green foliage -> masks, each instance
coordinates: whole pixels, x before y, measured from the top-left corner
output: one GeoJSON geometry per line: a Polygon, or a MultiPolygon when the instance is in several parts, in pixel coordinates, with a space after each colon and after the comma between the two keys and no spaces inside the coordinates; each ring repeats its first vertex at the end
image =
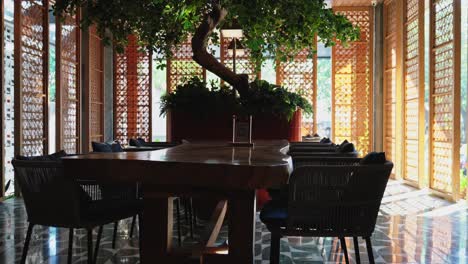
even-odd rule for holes
{"type": "Polygon", "coordinates": [[[300,108],[306,113],[312,113],[312,107],[308,101],[299,94],[291,92],[280,86],[271,84],[263,80],[256,80],[250,84],[250,88],[246,96],[239,99],[242,106],[240,110],[246,114],[260,115],[271,114],[278,116],[286,116],[289,120],[298,108],[300,108]]]}
{"type": "MultiPolygon", "coordinates": [[[[127,36],[131,34],[138,34],[141,44],[151,48],[161,61],[171,56],[172,47],[185,41],[189,36],[193,34],[206,15],[218,4],[229,12],[224,22],[231,25],[235,20],[243,30],[244,34],[242,41],[245,47],[251,50],[252,59],[258,67],[264,60],[264,55],[268,54],[278,60],[284,61],[292,57],[305,48],[309,48],[311,57],[316,48],[314,41],[316,35],[326,46],[335,45],[335,39],[345,43],[349,41],[357,40],[359,36],[359,29],[353,26],[344,16],[335,14],[331,9],[327,8],[323,0],[210,0],[135,0],[131,1],[123,0],[61,0],[55,6],[55,11],[59,13],[73,13],[79,7],[83,9],[82,26],[86,28],[92,24],[96,24],[101,35],[109,42],[104,33],[107,29],[112,35],[112,40],[119,51],[127,44],[127,36]]],[[[214,33],[210,40],[217,44],[218,35],[214,33]]]]}
{"type": "Polygon", "coordinates": [[[250,84],[250,88],[248,94],[241,99],[232,88],[225,86],[218,87],[213,82],[210,89],[206,82],[201,81],[198,77],[193,77],[184,84],[180,85],[172,92],[161,97],[161,115],[166,114],[170,110],[191,113],[196,116],[202,117],[204,116],[229,113],[232,114],[255,115],[275,115],[279,117],[286,117],[290,119],[296,110],[300,107],[306,113],[312,113],[312,108],[308,101],[298,94],[290,92],[280,86],[274,85],[262,80],[256,80],[250,84]]]}
{"type": "Polygon", "coordinates": [[[192,113],[193,115],[202,117],[208,115],[214,115],[222,113],[230,112],[234,113],[238,107],[238,101],[235,92],[231,89],[224,86],[220,87],[212,85],[210,90],[207,83],[201,80],[197,77],[194,77],[185,83],[176,87],[175,91],[162,96],[161,99],[161,115],[166,114],[168,110],[176,110],[182,112],[192,113]]]}

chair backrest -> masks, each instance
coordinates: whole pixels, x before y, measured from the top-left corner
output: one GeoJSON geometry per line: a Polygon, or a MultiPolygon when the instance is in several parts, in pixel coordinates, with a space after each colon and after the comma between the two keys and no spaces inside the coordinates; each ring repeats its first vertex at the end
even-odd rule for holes
{"type": "Polygon", "coordinates": [[[299,141],[293,141],[289,142],[290,146],[327,146],[334,145],[334,143],[332,142],[325,143],[317,142],[299,141]]]}
{"type": "MultiPolygon", "coordinates": [[[[174,147],[178,145],[178,143],[174,142],[146,142],[142,139],[141,138],[137,139],[130,139],[129,142],[129,146],[135,147],[146,148],[161,149],[167,148],[174,147]]],[[[132,150],[129,151],[139,151],[134,149],[132,150]]]]}
{"type": "Polygon", "coordinates": [[[315,165],[298,167],[292,174],[289,183],[288,220],[288,229],[314,230],[316,232],[330,235],[334,234],[364,236],[370,236],[374,229],[381,201],[394,163],[388,161],[384,164],[361,165],[357,163],[345,165],[315,165]]]}
{"type": "Polygon", "coordinates": [[[311,151],[302,151],[300,152],[289,152],[288,155],[290,155],[293,159],[296,157],[322,157],[326,158],[335,157],[358,157],[359,153],[355,151],[356,152],[325,152],[317,151],[319,152],[311,151]]]}
{"type": "Polygon", "coordinates": [[[351,157],[347,157],[327,156],[292,156],[293,166],[295,169],[302,166],[315,165],[352,165],[359,164],[361,160],[361,158],[351,157]]]}
{"type": "Polygon", "coordinates": [[[26,209],[29,221],[36,224],[55,226],[67,226],[79,222],[80,207],[81,205],[80,200],[79,185],[71,179],[67,179],[63,173],[63,165],[61,160],[22,160],[14,159],[12,162],[15,172],[15,176],[23,196],[26,209]]]}

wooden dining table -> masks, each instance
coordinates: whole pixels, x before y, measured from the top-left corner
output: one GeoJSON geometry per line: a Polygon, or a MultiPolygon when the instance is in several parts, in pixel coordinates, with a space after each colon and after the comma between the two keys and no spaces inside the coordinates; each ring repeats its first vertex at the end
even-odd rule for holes
{"type": "Polygon", "coordinates": [[[137,183],[141,184],[143,192],[143,213],[140,251],[142,263],[201,263],[245,263],[254,263],[254,252],[256,208],[255,197],[256,190],[277,186],[286,183],[292,169],[292,160],[287,154],[289,145],[287,141],[277,141],[256,141],[253,147],[235,146],[225,142],[207,142],[185,143],[171,148],[153,151],[110,153],[95,153],[68,157],[64,159],[65,174],[78,179],[91,179],[103,184],[131,185],[137,183]],[[188,249],[180,249],[172,247],[173,209],[173,197],[205,197],[218,201],[210,219],[202,233],[198,246],[188,249]],[[223,248],[214,244],[224,219],[227,215],[228,231],[228,245],[223,248]]]}

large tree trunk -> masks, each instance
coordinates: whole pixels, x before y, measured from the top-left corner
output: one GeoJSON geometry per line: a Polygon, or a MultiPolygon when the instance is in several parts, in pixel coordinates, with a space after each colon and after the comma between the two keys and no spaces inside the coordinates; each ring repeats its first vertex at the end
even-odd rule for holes
{"type": "Polygon", "coordinates": [[[227,13],[225,9],[218,5],[204,18],[204,19],[200,26],[197,29],[192,39],[193,58],[197,63],[218,76],[223,80],[232,85],[239,93],[241,97],[245,95],[248,89],[248,75],[244,74],[236,74],[217,60],[213,55],[207,52],[208,38],[219,23],[224,20],[227,13]]]}

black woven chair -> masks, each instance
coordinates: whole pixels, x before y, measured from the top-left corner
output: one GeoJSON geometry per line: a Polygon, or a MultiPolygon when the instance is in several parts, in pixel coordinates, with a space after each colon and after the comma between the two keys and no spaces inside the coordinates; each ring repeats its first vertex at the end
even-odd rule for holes
{"type": "Polygon", "coordinates": [[[87,230],[88,252],[88,263],[96,263],[100,241],[102,235],[103,225],[115,222],[119,220],[131,217],[138,214],[141,218],[142,205],[140,200],[133,197],[124,196],[105,199],[100,195],[101,187],[92,181],[81,181],[68,178],[63,174],[63,165],[61,160],[22,160],[14,159],[12,163],[15,171],[15,176],[23,196],[29,223],[21,260],[21,263],[25,263],[32,232],[35,225],[69,228],[69,240],[68,263],[72,262],[73,232],[75,228],[83,228],[87,230]],[[92,231],[96,227],[100,227],[93,255],[92,231]],[[86,193],[81,186],[85,187],[91,194],[86,193]]]}
{"type": "Polygon", "coordinates": [[[280,237],[287,236],[339,237],[345,256],[346,263],[349,263],[344,237],[353,237],[357,262],[360,263],[358,237],[363,237],[366,241],[370,263],[374,263],[372,247],[370,238],[374,230],[380,205],[393,164],[388,161],[383,164],[364,165],[360,164],[340,165],[314,165],[297,167],[293,172],[289,181],[288,200],[274,200],[266,204],[260,215],[261,220],[265,223],[271,234],[270,263],[279,264],[280,248],[280,237]]]}

